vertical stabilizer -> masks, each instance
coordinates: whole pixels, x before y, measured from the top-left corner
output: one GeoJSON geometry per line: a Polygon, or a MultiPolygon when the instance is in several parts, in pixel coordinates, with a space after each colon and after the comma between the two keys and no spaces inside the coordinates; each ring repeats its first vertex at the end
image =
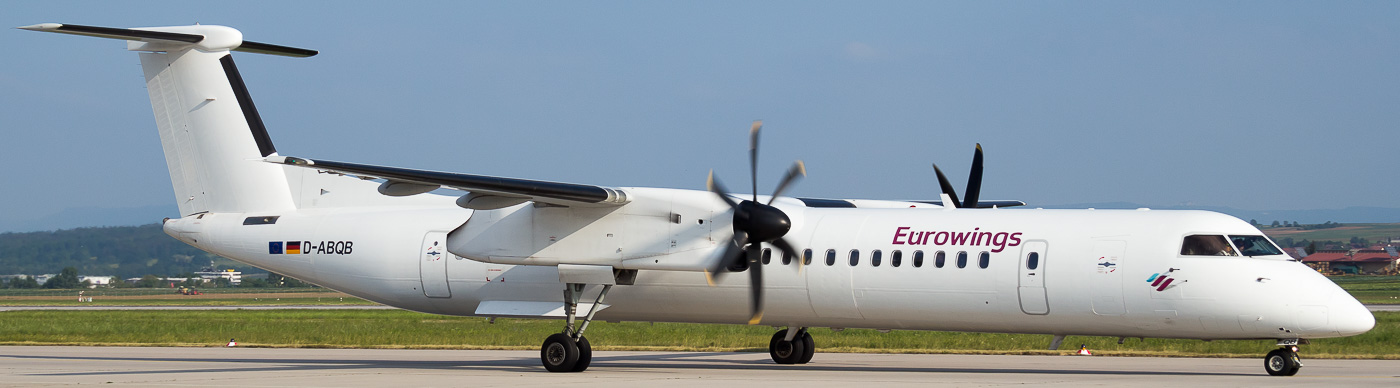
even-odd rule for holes
{"type": "Polygon", "coordinates": [[[244,41],[240,32],[232,28],[219,26],[192,26],[127,29],[57,24],[42,24],[20,28],[32,30],[128,40],[128,50],[139,51],[148,91],[181,216],[205,212],[271,212],[294,209],[294,205],[283,167],[262,162],[263,158],[277,153],[233,60],[230,50],[292,56],[311,56],[315,51],[244,41]]]}

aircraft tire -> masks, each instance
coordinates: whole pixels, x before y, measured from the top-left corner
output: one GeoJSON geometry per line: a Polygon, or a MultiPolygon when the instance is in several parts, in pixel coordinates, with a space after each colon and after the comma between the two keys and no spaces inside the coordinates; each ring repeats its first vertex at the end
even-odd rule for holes
{"type": "Polygon", "coordinates": [[[557,333],[550,336],[544,341],[541,351],[541,360],[546,369],[551,372],[572,372],[577,363],[580,354],[578,346],[571,337],[563,333],[557,333]]]}
{"type": "Polygon", "coordinates": [[[803,343],[803,352],[801,358],[797,359],[797,364],[805,364],[810,362],[814,355],[816,346],[810,333],[804,332],[802,335],[801,339],[803,343]]]}
{"type": "Polygon", "coordinates": [[[1301,363],[1296,352],[1283,348],[1272,350],[1265,356],[1265,369],[1268,374],[1274,376],[1292,376],[1296,374],[1301,367],[1301,363]]]}
{"type": "Polygon", "coordinates": [[[580,337],[576,343],[579,353],[578,358],[571,372],[583,372],[588,368],[591,362],[591,346],[586,338],[587,337],[580,337]]]}
{"type": "Polygon", "coordinates": [[[804,341],[795,339],[792,341],[784,341],[787,334],[787,329],[776,332],[770,341],[770,356],[777,364],[795,364],[800,360],[804,353],[804,341]]]}

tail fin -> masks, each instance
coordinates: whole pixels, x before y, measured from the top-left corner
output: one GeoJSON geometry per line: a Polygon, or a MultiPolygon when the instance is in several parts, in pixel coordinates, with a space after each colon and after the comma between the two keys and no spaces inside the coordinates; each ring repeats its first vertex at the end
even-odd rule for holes
{"type": "Polygon", "coordinates": [[[295,208],[283,167],[264,163],[263,159],[276,151],[229,52],[240,51],[298,57],[313,56],[316,51],[245,41],[238,30],[221,26],[187,26],[128,29],[58,24],[39,24],[21,29],[128,40],[128,50],[139,51],[150,98],[181,216],[206,212],[282,211],[295,208]]]}

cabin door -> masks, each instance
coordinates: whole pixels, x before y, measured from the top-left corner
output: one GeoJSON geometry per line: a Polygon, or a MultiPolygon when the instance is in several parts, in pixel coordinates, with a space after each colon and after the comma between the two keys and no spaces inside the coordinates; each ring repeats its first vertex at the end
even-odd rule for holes
{"type": "Polygon", "coordinates": [[[852,273],[852,268],[849,264],[848,256],[854,240],[849,236],[856,235],[864,221],[864,217],[839,217],[827,216],[820,220],[808,245],[813,252],[812,263],[802,270],[805,276],[808,296],[813,310],[818,317],[829,318],[862,318],[854,296],[852,273]],[[828,264],[828,250],[832,251],[831,265],[828,264]]]}
{"type": "Polygon", "coordinates": [[[1028,242],[1023,246],[1020,258],[1018,292],[1021,308],[1024,313],[1035,315],[1046,315],[1049,311],[1045,283],[1045,270],[1047,263],[1047,241],[1033,240],[1028,242]]]}
{"type": "Polygon", "coordinates": [[[423,292],[427,297],[440,298],[447,298],[451,296],[447,275],[447,263],[449,254],[446,250],[447,232],[435,232],[426,234],[420,253],[420,273],[423,292]]]}

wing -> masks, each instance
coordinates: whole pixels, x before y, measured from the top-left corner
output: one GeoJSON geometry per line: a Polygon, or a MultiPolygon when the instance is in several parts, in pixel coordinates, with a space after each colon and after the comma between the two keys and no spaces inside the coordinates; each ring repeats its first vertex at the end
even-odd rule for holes
{"type": "MultiPolygon", "coordinates": [[[[1027,206],[1025,202],[1017,200],[977,200],[977,208],[991,208],[995,207],[999,208],[1023,206],[1027,206]]],[[[936,205],[943,206],[943,201],[939,200],[914,200],[913,202],[932,204],[936,205]]]]}
{"type": "Polygon", "coordinates": [[[420,194],[443,187],[470,192],[457,201],[458,205],[473,209],[494,209],[531,201],[564,206],[619,206],[629,202],[626,192],[620,189],[598,186],[475,175],[400,168],[281,156],[273,156],[264,159],[265,162],[322,170],[369,179],[386,179],[379,189],[382,194],[396,196],[420,194]]]}

